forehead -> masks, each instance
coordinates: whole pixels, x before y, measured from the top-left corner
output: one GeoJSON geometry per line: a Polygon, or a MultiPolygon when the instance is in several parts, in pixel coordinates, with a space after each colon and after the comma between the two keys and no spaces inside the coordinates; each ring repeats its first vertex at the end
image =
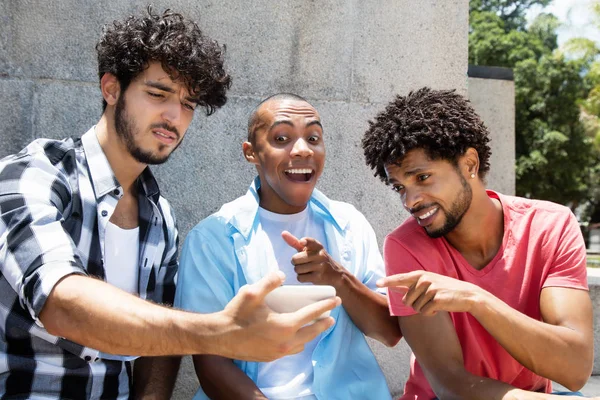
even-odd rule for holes
{"type": "Polygon", "coordinates": [[[164,70],[161,63],[156,61],[148,63],[148,67],[143,70],[135,79],[137,81],[142,84],[154,83],[158,83],[162,85],[168,86],[175,90],[183,89],[187,92],[187,88],[184,83],[179,80],[173,80],[172,75],[168,72],[164,70]]]}
{"type": "Polygon", "coordinates": [[[279,100],[275,99],[267,102],[261,106],[258,112],[258,116],[263,123],[270,125],[278,121],[287,121],[300,124],[315,120],[320,121],[320,117],[315,108],[308,103],[304,101],[292,99],[287,99],[279,100]]]}
{"type": "Polygon", "coordinates": [[[163,83],[173,83],[173,81],[168,73],[163,69],[161,64],[157,62],[150,62],[147,67],[142,70],[136,78],[136,79],[143,83],[148,80],[159,81],[163,83]]]}
{"type": "Polygon", "coordinates": [[[384,167],[389,180],[393,176],[396,180],[400,180],[415,174],[416,173],[427,169],[445,167],[453,167],[447,160],[437,160],[431,159],[423,149],[415,149],[409,151],[399,162],[386,164],[384,167]]]}

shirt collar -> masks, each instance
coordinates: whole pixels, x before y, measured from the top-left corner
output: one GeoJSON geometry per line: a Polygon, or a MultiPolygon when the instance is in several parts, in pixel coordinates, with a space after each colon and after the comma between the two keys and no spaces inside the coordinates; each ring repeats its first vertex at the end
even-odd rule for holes
{"type": "MultiPolygon", "coordinates": [[[[96,134],[95,125],[83,135],[81,139],[87,162],[92,184],[97,200],[105,195],[113,191],[121,188],[121,186],[116,178],[103,150],[101,147],[96,134]]],[[[139,185],[145,196],[157,203],[160,195],[158,184],[152,173],[147,166],[138,178],[139,185]]]]}
{"type": "MultiPolygon", "coordinates": [[[[247,192],[241,199],[240,205],[235,213],[229,222],[238,231],[247,239],[258,216],[259,200],[258,190],[261,184],[259,177],[256,177],[250,186],[247,192]]],[[[340,207],[331,207],[331,200],[318,190],[314,189],[308,205],[316,214],[323,218],[332,222],[339,231],[343,231],[348,223],[348,219],[343,213],[340,207]]]]}

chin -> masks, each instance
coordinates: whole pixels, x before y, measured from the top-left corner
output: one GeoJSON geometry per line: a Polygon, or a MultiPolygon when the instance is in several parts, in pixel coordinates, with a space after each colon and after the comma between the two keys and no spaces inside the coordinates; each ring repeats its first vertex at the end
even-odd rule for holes
{"type": "Polygon", "coordinates": [[[308,196],[304,195],[289,196],[286,200],[286,203],[292,206],[297,207],[303,207],[307,205],[310,200],[310,193],[308,196]]]}

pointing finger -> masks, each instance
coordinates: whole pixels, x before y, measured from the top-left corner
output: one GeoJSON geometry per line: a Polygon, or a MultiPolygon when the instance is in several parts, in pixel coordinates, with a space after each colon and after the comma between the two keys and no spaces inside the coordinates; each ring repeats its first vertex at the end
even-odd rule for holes
{"type": "Polygon", "coordinates": [[[294,235],[287,231],[283,231],[281,234],[282,237],[287,244],[295,249],[300,252],[304,250],[305,244],[302,240],[300,240],[294,236],[294,235]]]}
{"type": "Polygon", "coordinates": [[[375,284],[379,287],[404,287],[408,288],[418,281],[419,278],[423,275],[424,271],[419,270],[417,271],[412,271],[408,273],[398,274],[379,279],[375,284]]]}

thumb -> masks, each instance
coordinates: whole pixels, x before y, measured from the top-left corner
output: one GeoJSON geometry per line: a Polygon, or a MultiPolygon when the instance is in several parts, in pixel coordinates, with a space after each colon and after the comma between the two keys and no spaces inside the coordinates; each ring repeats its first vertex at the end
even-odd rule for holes
{"type": "Polygon", "coordinates": [[[270,272],[262,278],[257,282],[252,285],[255,289],[258,300],[262,301],[267,294],[283,284],[285,278],[285,274],[280,271],[274,271],[270,272]]]}
{"type": "Polygon", "coordinates": [[[287,244],[295,249],[299,252],[303,251],[305,246],[305,244],[288,231],[283,231],[281,234],[282,237],[287,244]]]}

